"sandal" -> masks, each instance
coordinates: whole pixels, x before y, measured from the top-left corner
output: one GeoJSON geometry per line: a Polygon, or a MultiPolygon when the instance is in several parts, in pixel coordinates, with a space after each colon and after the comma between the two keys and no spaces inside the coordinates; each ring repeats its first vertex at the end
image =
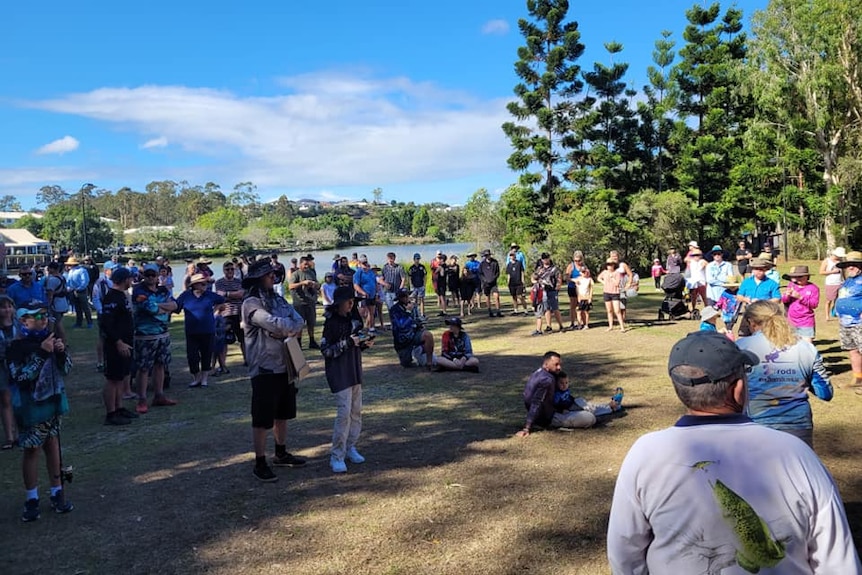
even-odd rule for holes
{"type": "Polygon", "coordinates": [[[4,443],[0,446],[0,450],[10,450],[17,446],[18,443],[16,439],[12,441],[8,441],[4,443]]]}

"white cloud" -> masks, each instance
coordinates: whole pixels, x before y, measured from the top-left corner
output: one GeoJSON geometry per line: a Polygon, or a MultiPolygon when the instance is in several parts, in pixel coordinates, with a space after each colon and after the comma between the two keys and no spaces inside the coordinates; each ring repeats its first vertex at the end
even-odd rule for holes
{"type": "Polygon", "coordinates": [[[482,33],[486,35],[504,35],[508,33],[510,27],[507,21],[502,19],[492,19],[482,25],[482,33]]]}
{"type": "Polygon", "coordinates": [[[80,144],[78,140],[73,137],[66,135],[64,137],[44,145],[35,152],[40,155],[51,154],[57,154],[61,155],[73,151],[77,150],[80,144]]]}
{"type": "Polygon", "coordinates": [[[292,188],[326,188],[451,179],[490,171],[504,171],[510,146],[499,126],[510,118],[503,99],[481,100],[464,93],[401,77],[379,79],[355,74],[328,72],[279,79],[285,93],[264,97],[242,97],[226,91],[178,86],[143,86],[135,88],[105,88],[55,99],[28,103],[30,107],[99,120],[137,132],[152,143],[169,140],[174,148],[217,159],[218,171],[232,174],[234,181],[250,180],[261,186],[292,188]]]}
{"type": "Polygon", "coordinates": [[[142,149],[161,148],[168,146],[168,141],[166,137],[162,136],[161,137],[155,138],[148,140],[143,144],[141,146],[142,149]]]}

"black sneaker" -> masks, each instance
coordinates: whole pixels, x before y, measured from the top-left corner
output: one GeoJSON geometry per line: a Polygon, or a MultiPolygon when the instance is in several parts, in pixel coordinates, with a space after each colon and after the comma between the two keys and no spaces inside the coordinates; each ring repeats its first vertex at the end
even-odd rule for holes
{"type": "Polygon", "coordinates": [[[25,502],[25,508],[20,519],[24,522],[30,522],[38,520],[40,517],[39,498],[33,498],[35,499],[30,499],[25,502]]]}
{"type": "Polygon", "coordinates": [[[548,333],[553,332],[553,328],[550,326],[548,326],[543,330],[548,333]]]}
{"type": "Polygon", "coordinates": [[[117,411],[121,416],[127,419],[135,419],[140,418],[138,414],[123,407],[120,407],[117,411]]]}
{"type": "Polygon", "coordinates": [[[106,414],[104,425],[109,426],[118,426],[127,425],[131,423],[130,419],[123,416],[117,411],[106,414]]]}
{"type": "Polygon", "coordinates": [[[64,490],[61,489],[57,494],[50,497],[51,507],[54,512],[60,514],[64,514],[72,511],[74,508],[73,504],[65,499],[64,490]]]}
{"type": "Polygon", "coordinates": [[[271,468],[267,465],[260,466],[256,465],[253,470],[253,475],[259,480],[263,482],[274,482],[278,481],[278,477],[274,473],[271,468]]]}
{"type": "Polygon", "coordinates": [[[315,341],[311,341],[309,344],[309,348],[312,349],[320,349],[320,348],[319,344],[315,341]]]}
{"type": "Polygon", "coordinates": [[[285,453],[284,455],[280,456],[277,455],[273,458],[272,463],[274,466],[287,467],[300,467],[306,465],[306,460],[302,458],[296,457],[289,453],[285,453]]]}

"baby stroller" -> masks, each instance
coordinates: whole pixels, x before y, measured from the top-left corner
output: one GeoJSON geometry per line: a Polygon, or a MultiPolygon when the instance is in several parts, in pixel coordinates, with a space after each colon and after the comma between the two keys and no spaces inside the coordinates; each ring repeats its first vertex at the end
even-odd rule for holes
{"type": "Polygon", "coordinates": [[[699,319],[699,312],[696,310],[690,314],[685,291],[685,277],[680,273],[669,273],[664,276],[661,287],[665,294],[658,312],[658,320],[662,321],[667,317],[675,320],[684,318],[699,319]]]}

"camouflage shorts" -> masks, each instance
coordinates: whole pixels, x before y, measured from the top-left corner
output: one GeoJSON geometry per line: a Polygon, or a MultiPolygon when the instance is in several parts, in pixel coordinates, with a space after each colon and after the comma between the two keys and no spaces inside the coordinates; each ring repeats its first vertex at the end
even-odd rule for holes
{"type": "Polygon", "coordinates": [[[171,339],[169,335],[156,339],[140,339],[136,338],[134,342],[134,370],[137,371],[145,370],[148,374],[152,374],[153,365],[160,364],[166,367],[169,366],[171,359],[171,339]]]}
{"type": "Polygon", "coordinates": [[[839,335],[841,347],[842,350],[855,350],[862,351],[862,325],[842,327],[839,328],[839,335]]]}
{"type": "Polygon", "coordinates": [[[59,416],[55,416],[48,420],[37,424],[31,427],[20,429],[18,441],[20,446],[25,449],[40,448],[49,437],[58,437],[60,430],[60,420],[59,416]]]}

